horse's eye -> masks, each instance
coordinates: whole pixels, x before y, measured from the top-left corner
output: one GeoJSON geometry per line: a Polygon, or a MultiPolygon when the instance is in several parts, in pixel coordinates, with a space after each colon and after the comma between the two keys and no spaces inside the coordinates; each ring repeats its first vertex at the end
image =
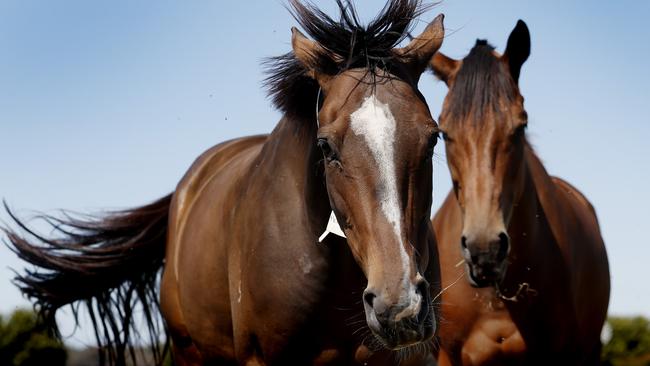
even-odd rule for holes
{"type": "Polygon", "coordinates": [[[324,156],[327,162],[337,161],[338,157],[335,151],[332,146],[326,138],[318,138],[317,144],[323,153],[324,156]]]}
{"type": "Polygon", "coordinates": [[[427,145],[427,149],[426,154],[427,152],[427,158],[431,158],[432,157],[434,153],[434,149],[437,143],[439,136],[440,135],[436,132],[437,133],[432,134],[428,141],[427,145]]]}
{"type": "Polygon", "coordinates": [[[441,130],[441,135],[443,140],[446,142],[452,141],[451,140],[446,132],[442,131],[441,130]]]}
{"type": "Polygon", "coordinates": [[[527,128],[527,124],[520,124],[515,130],[513,134],[513,138],[516,139],[523,137],[527,128]]]}

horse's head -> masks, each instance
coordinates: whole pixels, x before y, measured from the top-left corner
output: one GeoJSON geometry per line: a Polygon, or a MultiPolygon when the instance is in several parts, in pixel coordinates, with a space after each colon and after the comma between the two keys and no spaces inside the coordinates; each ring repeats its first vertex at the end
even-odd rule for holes
{"type": "Polygon", "coordinates": [[[293,2],[299,22],[315,40],[310,40],[294,29],[292,43],[295,57],[318,85],[321,97],[312,107],[319,110],[317,141],[324,157],[325,181],[331,206],[346,235],[353,256],[367,277],[368,283],[363,295],[368,326],[386,348],[396,349],[429,340],[435,331],[435,320],[431,306],[429,286],[423,275],[427,265],[431,240],[430,215],[432,184],[432,151],[437,139],[437,126],[417,86],[417,82],[443,40],[443,16],[437,17],[422,34],[403,48],[393,48],[407,33],[407,28],[415,14],[417,1],[391,1],[379,18],[365,28],[359,26],[353,13],[342,8],[342,21],[333,21],[315,10],[293,2]]]}
{"type": "Polygon", "coordinates": [[[507,257],[510,250],[510,241],[507,232],[513,209],[523,188],[525,132],[527,117],[518,85],[518,79],[521,67],[530,54],[530,38],[528,29],[523,21],[519,21],[509,38],[505,53],[499,56],[486,41],[478,41],[467,57],[461,61],[453,60],[441,54],[436,54],[431,64],[434,71],[449,87],[440,118],[440,125],[446,144],[446,153],[455,192],[463,217],[463,228],[460,243],[463,255],[467,263],[470,282],[477,287],[489,286],[502,280],[507,268],[507,257]]]}

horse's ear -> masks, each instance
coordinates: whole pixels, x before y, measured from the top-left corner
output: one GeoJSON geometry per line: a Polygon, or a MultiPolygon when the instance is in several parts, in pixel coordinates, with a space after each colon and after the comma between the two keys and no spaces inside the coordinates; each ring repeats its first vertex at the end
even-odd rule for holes
{"type": "Polygon", "coordinates": [[[292,27],[292,46],[294,54],[297,60],[304,66],[307,71],[308,76],[314,79],[324,88],[325,84],[330,78],[329,76],[323,73],[319,72],[319,57],[321,57],[328,52],[317,42],[310,40],[295,27],[292,27]]]}
{"type": "Polygon", "coordinates": [[[414,75],[417,80],[427,67],[431,59],[441,46],[444,38],[444,14],[439,14],[425,29],[422,34],[416,37],[405,47],[393,50],[399,57],[405,59],[407,63],[412,69],[414,75]]]}
{"type": "Polygon", "coordinates": [[[430,62],[430,66],[435,74],[439,79],[443,81],[449,86],[451,81],[453,80],[453,75],[455,75],[458,70],[460,66],[461,62],[453,59],[439,52],[437,52],[433,57],[430,62]]]}
{"type": "Polygon", "coordinates": [[[529,30],[525,22],[519,19],[508,40],[506,49],[502,57],[502,60],[507,63],[511,74],[517,84],[519,78],[522,65],[529,57],[531,49],[531,43],[529,30]]]}

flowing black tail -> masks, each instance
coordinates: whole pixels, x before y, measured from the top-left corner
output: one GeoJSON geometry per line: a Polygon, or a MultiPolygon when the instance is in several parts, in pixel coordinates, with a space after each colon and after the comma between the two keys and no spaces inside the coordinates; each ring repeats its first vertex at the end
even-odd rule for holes
{"type": "Polygon", "coordinates": [[[53,228],[53,238],[46,238],[29,227],[11,211],[5,203],[5,209],[21,230],[4,229],[8,239],[8,246],[22,259],[36,266],[37,270],[26,270],[24,274],[16,277],[15,282],[24,294],[34,301],[36,307],[43,319],[58,334],[55,319],[56,310],[69,304],[77,322],[79,306],[85,304],[91,320],[100,349],[100,363],[122,365],[126,364],[126,353],[135,363],[135,353],[132,341],[142,339],[135,325],[134,313],[142,312],[156,364],[160,364],[168,345],[160,346],[161,337],[166,331],[160,318],[157,287],[165,253],[166,236],[171,194],[151,204],[134,209],[110,213],[102,217],[74,217],[65,213],[62,218],[45,215],[37,216],[53,228]]]}

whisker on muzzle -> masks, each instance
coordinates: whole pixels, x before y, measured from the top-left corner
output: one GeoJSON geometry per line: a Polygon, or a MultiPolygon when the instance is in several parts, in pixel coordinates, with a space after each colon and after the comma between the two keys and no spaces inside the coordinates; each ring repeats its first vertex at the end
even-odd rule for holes
{"type": "Polygon", "coordinates": [[[449,285],[442,289],[432,300],[432,302],[435,302],[442,294],[453,286],[457,284],[463,277],[466,274],[462,273],[461,273],[457,279],[449,285]]]}

